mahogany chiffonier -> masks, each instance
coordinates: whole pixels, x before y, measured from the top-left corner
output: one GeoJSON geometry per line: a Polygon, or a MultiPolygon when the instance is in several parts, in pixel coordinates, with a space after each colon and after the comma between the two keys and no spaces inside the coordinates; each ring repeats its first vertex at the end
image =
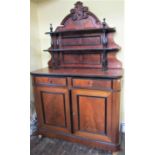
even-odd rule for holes
{"type": "Polygon", "coordinates": [[[32,72],[31,73],[33,83],[36,109],[38,120],[39,134],[50,137],[59,138],[73,142],[79,143],[93,147],[111,151],[117,151],[120,145],[119,134],[119,117],[122,68],[121,63],[116,58],[116,52],[118,52],[120,48],[113,40],[113,35],[116,30],[108,26],[104,18],[102,23],[88,8],[83,6],[82,2],[77,2],[74,7],[66,17],[62,20],[61,25],[57,27],[54,32],[51,24],[50,28],[50,32],[45,32],[51,36],[51,47],[44,51],[51,53],[51,58],[48,63],[48,67],[32,72]]]}

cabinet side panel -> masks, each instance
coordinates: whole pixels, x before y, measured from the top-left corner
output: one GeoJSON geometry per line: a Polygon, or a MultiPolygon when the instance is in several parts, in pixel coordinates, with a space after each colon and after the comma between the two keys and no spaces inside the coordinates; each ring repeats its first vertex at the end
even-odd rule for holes
{"type": "Polygon", "coordinates": [[[120,109],[120,92],[113,92],[113,97],[112,112],[112,141],[115,143],[119,143],[119,123],[120,109]]]}

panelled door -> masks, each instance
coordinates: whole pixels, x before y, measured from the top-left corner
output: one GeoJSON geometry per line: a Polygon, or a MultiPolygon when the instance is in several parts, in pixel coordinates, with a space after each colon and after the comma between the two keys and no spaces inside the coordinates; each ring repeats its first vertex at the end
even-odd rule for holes
{"type": "Polygon", "coordinates": [[[70,114],[69,97],[68,88],[48,87],[36,87],[35,92],[36,90],[36,107],[39,114],[38,116],[40,129],[41,128],[45,128],[51,130],[67,132],[70,132],[71,125],[70,124],[70,114]]]}
{"type": "Polygon", "coordinates": [[[91,139],[98,140],[102,140],[107,142],[111,142],[111,138],[112,132],[111,134],[112,114],[111,108],[112,104],[112,92],[108,91],[96,90],[78,89],[75,89],[73,90],[72,90],[73,118],[73,127],[74,133],[75,135],[91,139]]]}

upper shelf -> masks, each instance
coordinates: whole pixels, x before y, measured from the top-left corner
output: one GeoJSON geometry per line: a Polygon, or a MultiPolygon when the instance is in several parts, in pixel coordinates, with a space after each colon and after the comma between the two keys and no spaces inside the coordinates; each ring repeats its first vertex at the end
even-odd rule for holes
{"type": "Polygon", "coordinates": [[[73,51],[77,52],[78,51],[89,51],[87,52],[92,51],[92,52],[95,51],[110,51],[108,52],[113,51],[118,51],[121,49],[119,48],[98,48],[94,49],[54,49],[50,50],[52,49],[42,50],[46,52],[47,51],[51,52],[50,51],[52,52],[56,52],[65,51],[63,52],[67,51],[65,52],[69,51],[67,52],[73,51]]]}
{"type": "Polygon", "coordinates": [[[88,33],[93,32],[91,33],[98,32],[103,32],[104,31],[108,33],[109,32],[116,32],[115,28],[94,28],[92,29],[86,29],[72,30],[57,31],[53,32],[47,32],[44,34],[50,34],[54,35],[63,34],[68,33],[66,34],[71,33],[88,33]]]}

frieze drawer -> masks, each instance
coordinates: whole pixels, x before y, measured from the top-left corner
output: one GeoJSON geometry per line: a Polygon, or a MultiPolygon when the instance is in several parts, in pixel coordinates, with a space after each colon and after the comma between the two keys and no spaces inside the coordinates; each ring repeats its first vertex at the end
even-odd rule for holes
{"type": "Polygon", "coordinates": [[[73,87],[77,87],[81,88],[79,87],[84,88],[98,88],[96,89],[105,88],[112,88],[112,81],[110,80],[94,79],[73,79],[72,81],[73,87]]]}
{"type": "Polygon", "coordinates": [[[34,79],[34,83],[36,84],[43,85],[47,85],[62,86],[66,86],[66,78],[62,78],[48,77],[35,77],[34,79]]]}

